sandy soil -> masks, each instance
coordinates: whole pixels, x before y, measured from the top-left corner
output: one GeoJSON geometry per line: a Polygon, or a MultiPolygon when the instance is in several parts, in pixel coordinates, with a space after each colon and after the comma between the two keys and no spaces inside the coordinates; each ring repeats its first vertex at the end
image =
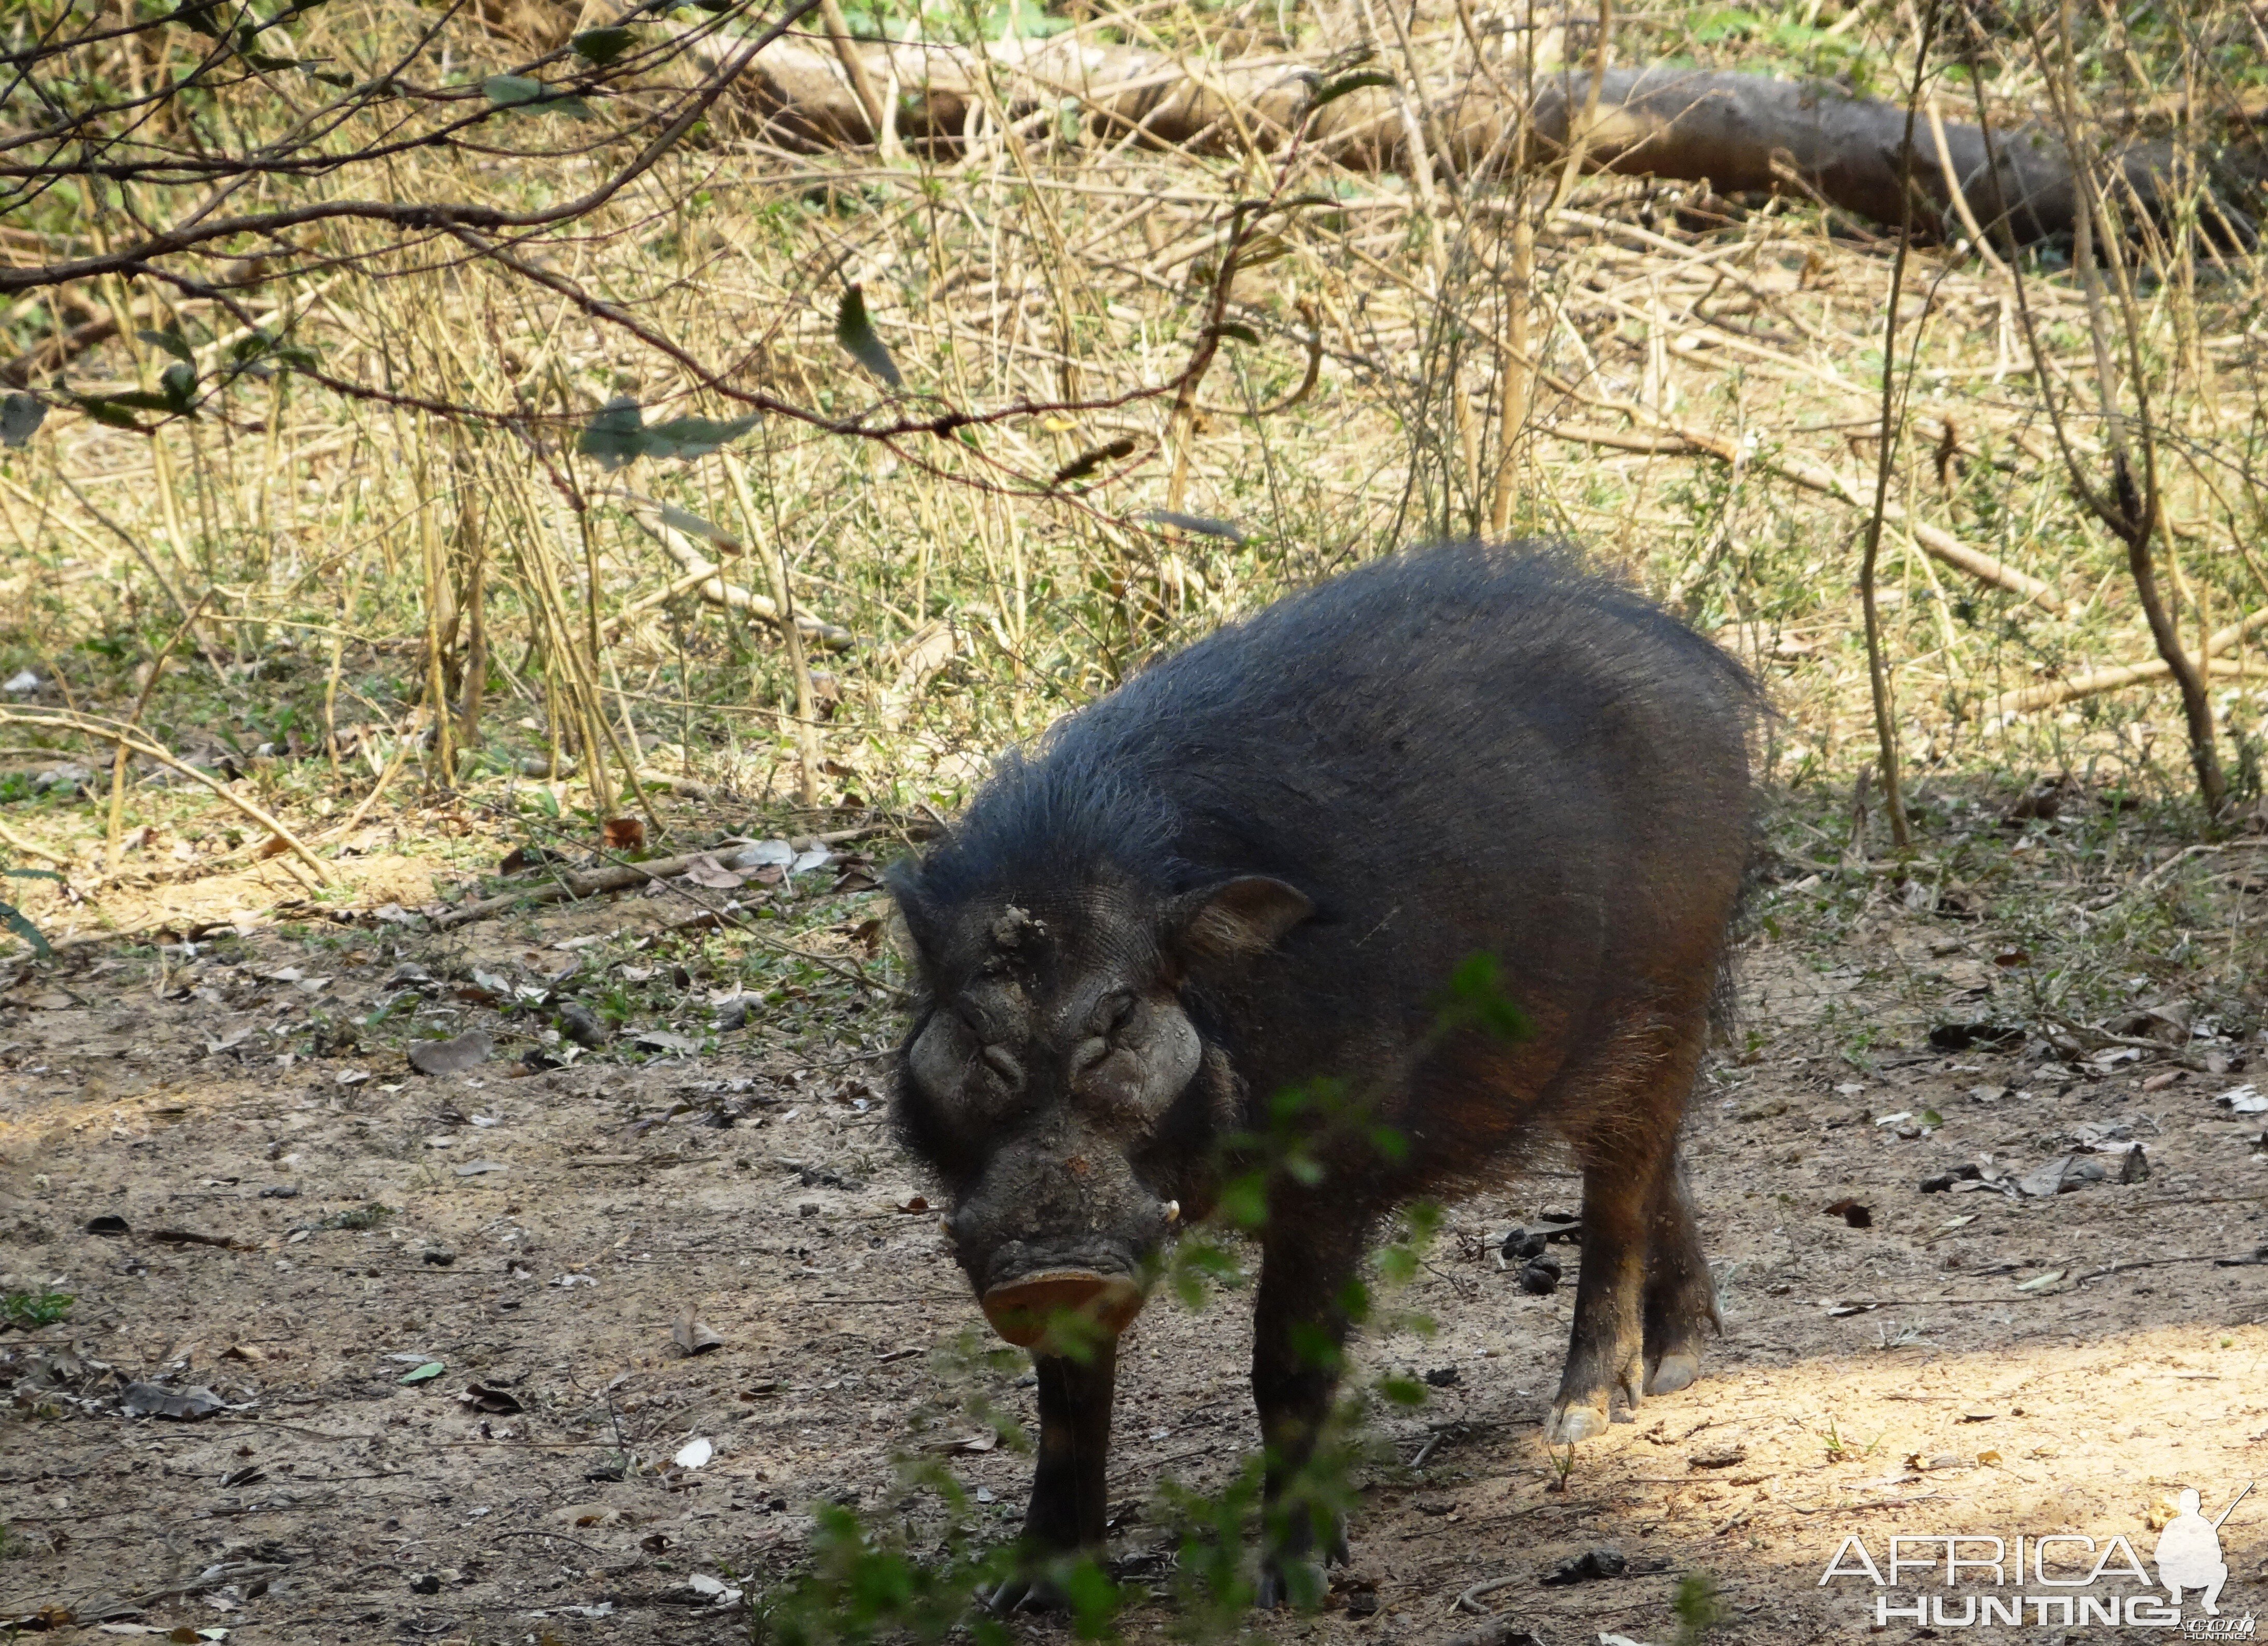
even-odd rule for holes
{"type": "MultiPolygon", "coordinates": [[[[795,990],[722,1036],[705,1027],[729,939],[635,941],[666,922],[664,902],[634,897],[437,934],[387,924],[327,925],[131,956],[91,944],[14,978],[0,1009],[0,1291],[74,1293],[67,1321],[0,1333],[0,1483],[5,1483],[0,1616],[73,1637],[217,1627],[236,1642],[738,1640],[747,1616],[696,1580],[752,1591],[795,1570],[821,1499],[931,1525],[932,1505],[897,1487],[896,1454],[937,1446],[1008,1531],[1020,1516],[1028,1463],[954,1418],[972,1379],[1028,1421],[1031,1393],[1012,1375],[955,1369],[976,1317],[879,1111],[893,1016],[881,993],[795,990]],[[529,1021],[498,1014],[497,984],[533,985],[575,963],[574,988],[627,1003],[632,1028],[682,1028],[699,1052],[614,1048],[565,1068],[524,1073],[529,1021]],[[403,1061],[411,1035],[478,1026],[497,1036],[496,1058],[473,1072],[426,1078],[403,1061]],[[192,1421],[122,1415],[125,1384],[210,1390],[225,1409],[192,1421]],[[690,1312],[723,1343],[688,1356],[672,1340],[690,1312]]],[[[1671,1640],[1680,1575],[1711,1573],[1731,1612],[1719,1639],[1795,1642],[1869,1635],[1874,1585],[1820,1576],[1850,1535],[1882,1563],[1889,1535],[2126,1535],[2144,1557],[2183,1487],[2213,1517],[2268,1464],[2268,1270],[2248,1260],[2268,1242],[2264,1120],[2214,1101],[2257,1074],[2263,1043],[2200,1025],[2169,1044],[1933,1047],[1933,1023],[2006,1021],[2017,993],[1990,920],[1952,920],[1884,896],[1833,945],[1787,928],[1751,943],[1742,981],[1748,1050],[1722,1059],[1693,1107],[1691,1169],[1722,1290],[1726,1332],[1702,1382],[1580,1449],[1563,1488],[1537,1436],[1564,1347],[1571,1294],[1525,1295],[1496,1250],[1506,1229],[1572,1201],[1572,1181],[1545,1169],[1460,1207],[1404,1304],[1440,1327],[1366,1340],[1363,1369],[1433,1374],[1427,1407],[1384,1415],[1331,1609],[1268,1634],[1381,1643],[1525,1628],[1547,1642],[1671,1640]],[[2017,1178],[2071,1154],[2103,1179],[2043,1197],[1918,1185],[1967,1162],[2017,1178]],[[1626,1575],[1557,1588],[1538,1579],[1602,1544],[1627,1557],[1626,1575]],[[2137,1141],[2149,1175],[2117,1181],[2137,1141]]],[[[1123,1349],[1112,1485],[1129,1570],[1165,1536],[1145,1505],[1160,1478],[1219,1486],[1255,1443],[1240,1297],[1193,1314],[1155,1302],[1123,1349]]],[[[2268,1605],[2268,1495],[2254,1495],[2221,1527],[2230,1616],[2268,1605]]],[[[808,944],[852,956],[880,898],[850,891],[804,910],[808,944]]],[[[2121,1638],[2047,1610],[1985,1637],[2121,1638]]],[[[2240,883],[2221,939],[2257,945],[2240,883]]],[[[1164,1635],[1172,1619],[1154,1603],[1123,1620],[1134,1636],[1164,1635]]],[[[1894,1617],[1887,1639],[1945,1635],[1894,1617]]]]}

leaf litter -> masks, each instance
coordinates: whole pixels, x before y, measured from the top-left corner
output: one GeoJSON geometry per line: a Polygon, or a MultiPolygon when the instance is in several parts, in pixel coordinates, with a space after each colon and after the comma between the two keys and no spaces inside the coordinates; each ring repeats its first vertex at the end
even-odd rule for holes
{"type": "MultiPolygon", "coordinates": [[[[920,1450],[963,1478],[980,1503],[1020,1513],[1031,1462],[939,1397],[936,1351],[976,1324],[958,1273],[936,1246],[933,1203],[892,1150],[867,1098],[893,1030],[803,981],[810,1000],[703,971],[695,948],[631,950],[619,904],[491,926],[471,953],[411,948],[373,967],[322,958],[320,995],[267,978],[260,987],[367,1011],[405,963],[434,979],[410,994],[513,1049],[560,1018],[526,992],[577,988],[625,1030],[686,1033],[674,1001],[754,1000],[753,1030],[691,1065],[595,1049],[588,1062],[510,1080],[500,1060],[447,1078],[488,1081],[441,1124],[462,1140],[499,1120],[512,1170],[463,1177],[419,1140],[435,1131],[436,1087],[335,1075],[379,1067],[391,1040],[275,1072],[202,1054],[210,1001],[135,1000],[137,1034],[185,1028],[173,1067],[203,1070],[195,1104],[113,1161],[92,1134],[55,1144],[50,1224],[69,1248],[17,1246],[11,1267],[75,1274],[82,1310],[143,1332],[178,1307],[184,1367],[141,1367],[160,1388],[241,1404],[221,1368],[261,1381],[260,1406],[174,1423],[216,1450],[198,1491],[248,1466],[225,1535],[313,1542],[348,1573],[342,1516],[313,1482],[342,1444],[263,1429],[256,1460],[232,1455],[247,1415],[346,1436],[385,1433],[356,1500],[419,1537],[458,1536],[472,1508],[549,1502],[560,1458],[634,1518],[578,1531],[643,1559],[642,1492],[704,1511],[671,1527],[673,1561],[777,1581],[802,1560],[808,1504],[887,1502],[900,1453],[920,1450]],[[325,1368],[355,1344],[401,1340],[433,1346],[364,1378],[435,1430],[372,1425],[325,1368]],[[733,1340],[688,1352],[678,1332],[722,1282],[734,1289],[733,1340]],[[696,1469],[638,1437],[696,1426],[711,1455],[696,1469]],[[135,1226],[214,1232],[237,1251],[136,1240],[135,1226]],[[620,1153],[622,1127],[659,1117],[635,1155],[620,1153]],[[446,1270],[419,1263],[435,1248],[460,1254],[446,1270]],[[261,1199],[280,1180],[307,1201],[261,1199]],[[499,1003],[453,1000],[459,980],[499,1003]],[[751,1414],[728,1432],[711,1413],[751,1414]]],[[[2141,1084],[2190,1060],[2259,1054],[2227,1032],[2174,1048],[2058,1046],[2033,1033],[1933,1045],[1942,1000],[1852,987],[1876,1035],[1856,1079],[1835,1027],[1802,1005],[1822,942],[1801,936],[1756,946],[1742,973],[1749,1022],[1770,1033],[1754,1060],[1720,1056],[1689,1129],[1690,1163],[1728,1317],[1694,1391],[1646,1406],[1684,1428],[1705,1415],[1743,1423],[1748,1458],[1667,1489],[1635,1480],[1610,1447],[1578,1449],[1572,1488],[1683,1496],[1677,1516],[1616,1511],[1592,1535],[1540,1517],[1514,1561],[1545,1639],[1580,1620],[1536,1580],[1615,1533],[1631,1555],[1726,1571],[1709,1529],[1738,1517],[1748,1552],[1727,1589],[1776,1605],[1817,1575],[1805,1510],[1840,1487],[1795,1441],[1830,1424],[1895,1456],[1952,1454],[1927,1423],[1986,1408],[2009,1465],[2051,1444],[2058,1481],[2123,1480],[2147,1448],[2090,1441],[2152,1399],[2220,1396],[2220,1359],[2259,1340],[2205,1279],[2260,1243],[2228,1240],[2190,1197],[2250,1192],[2255,1116],[2213,1100],[2244,1079],[2141,1084]],[[2044,1349],[2021,1335],[2073,1297],[2104,1311],[2044,1349]],[[2136,1286],[2117,1274],[2073,1294],[2070,1276],[2154,1254],[2184,1258],[2136,1286]],[[1972,1195],[1951,1224],[1920,1188],[1959,1167],[1972,1195]],[[1845,1312],[1814,1301],[1864,1264],[1870,1294],[1845,1312]],[[1843,1198],[1870,1208],[1868,1228],[1815,1211],[1843,1198]],[[2052,1168],[2056,1193],[2018,1194],[2016,1185],[2052,1168]],[[2049,1364],[2075,1375],[2016,1388],[2049,1364]],[[1776,1195],[1813,1210],[1792,1222],[1776,1195]]],[[[1528,1251],[1577,1266],[1580,1227],[1544,1178],[1453,1207],[1472,1266],[1447,1243],[1410,1295],[1440,1324],[1439,1358],[1462,1373],[1416,1414],[1382,1419],[1408,1454],[1469,1400],[1525,1421],[1541,1409],[1564,1346],[1520,1281],[1528,1251]]],[[[1128,1340],[1126,1466],[1219,1487],[1244,1456],[1237,1306],[1189,1318],[1160,1299],[1128,1340]]],[[[0,1336],[0,1363],[18,1397],[66,1414],[40,1420],[57,1457],[87,1455],[72,1423],[122,1411],[123,1376],[80,1363],[41,1370],[0,1336]]],[[[1388,1487],[1366,1494],[1352,1530],[1363,1576],[1405,1555],[1502,1573],[1502,1545],[1465,1553],[1388,1487]]],[[[565,1618],[631,1610],[602,1589],[541,1590],[540,1541],[496,1543],[467,1596],[565,1618]]],[[[1446,1434],[1438,1457],[1514,1514],[1546,1499],[1536,1458],[1446,1434]]],[[[119,1475],[120,1495],[183,1520],[208,1505],[186,1480],[119,1475]]],[[[1946,916],[1895,912],[1871,943],[1926,956],[1946,916]]],[[[803,853],[784,843],[744,867],[729,844],[711,853],[734,874],[789,873],[803,853]]],[[[271,937],[247,973],[317,969],[271,937]]],[[[122,1556],[97,1522],[63,1561],[122,1556]]],[[[1974,1002],[1968,1022],[2010,1027],[2013,997],[1974,1002]]],[[[1027,1426],[1030,1394],[1007,1380],[993,1398],[1027,1426]]],[[[1325,1613],[1318,1635],[1351,1643],[1348,1615],[1325,1613]]],[[[826,916],[849,936],[874,904],[826,916]]],[[[257,1622],[270,1602],[245,1594],[232,1616],[257,1622]]],[[[430,1032],[405,1005],[387,1032],[430,1032]]],[[[1639,1609],[1633,1636],[1668,1637],[1639,1609]]]]}

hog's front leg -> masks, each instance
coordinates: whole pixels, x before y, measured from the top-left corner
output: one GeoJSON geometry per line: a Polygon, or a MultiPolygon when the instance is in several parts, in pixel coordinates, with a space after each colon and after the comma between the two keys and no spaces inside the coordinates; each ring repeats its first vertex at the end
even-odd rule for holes
{"type": "Polygon", "coordinates": [[[1049,1354],[1035,1354],[1040,1427],[1037,1464],[1024,1530],[1025,1568],[1001,1584],[990,1598],[993,1609],[1003,1613],[1018,1606],[1053,1609],[1065,1604],[1060,1592],[1039,1568],[1055,1557],[1082,1550],[1100,1554],[1106,1539],[1106,1467],[1115,1387],[1116,1340],[1105,1337],[1092,1345],[1085,1359],[1049,1354]]]}
{"type": "Polygon", "coordinates": [[[1263,1243],[1263,1274],[1256,1303],[1253,1388],[1264,1444],[1264,1515],[1257,1604],[1267,1609],[1287,1605],[1315,1577],[1306,1560],[1320,1541],[1329,1564],[1344,1565],[1350,1559],[1343,1515],[1324,1483],[1314,1480],[1309,1466],[1336,1395],[1351,1320],[1348,1307],[1368,1220],[1342,1206],[1336,1208],[1279,1208],[1263,1243]]]}

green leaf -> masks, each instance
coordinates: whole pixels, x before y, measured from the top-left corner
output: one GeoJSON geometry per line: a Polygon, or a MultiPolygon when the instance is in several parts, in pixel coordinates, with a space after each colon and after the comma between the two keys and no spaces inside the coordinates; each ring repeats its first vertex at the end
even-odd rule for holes
{"type": "Polygon", "coordinates": [[[581,98],[571,93],[557,92],[542,82],[526,77],[502,74],[489,77],[482,82],[482,92],[496,107],[520,113],[561,113],[578,118],[588,118],[592,112],[581,98]]]}
{"type": "Polygon", "coordinates": [[[578,439],[578,450],[611,469],[619,468],[641,456],[689,460],[711,454],[751,431],[762,418],[755,412],[730,421],[686,416],[649,426],[642,426],[642,410],[634,400],[621,396],[597,411],[578,439]]]}
{"type": "Polygon", "coordinates": [[[751,413],[728,422],[697,417],[679,417],[650,427],[644,431],[647,453],[652,455],[688,460],[710,454],[753,430],[760,421],[760,414],[751,413]]]}
{"type": "Polygon", "coordinates": [[[26,447],[44,420],[48,410],[45,402],[28,394],[12,392],[0,401],[0,444],[11,447],[26,447]]]}
{"type": "Polygon", "coordinates": [[[1267,1202],[1264,1184],[1256,1177],[1248,1176],[1226,1185],[1217,1202],[1218,1214],[1230,1225],[1248,1230],[1262,1228],[1267,1221],[1267,1202]]]}
{"type": "Polygon", "coordinates": [[[1424,1385],[1414,1378],[1399,1375],[1389,1375],[1378,1379],[1376,1386],[1380,1393],[1387,1399],[1395,1405],[1409,1408],[1414,1408],[1425,1405],[1428,1398],[1424,1385]]]}
{"type": "Polygon", "coordinates": [[[1702,43],[1714,43],[1733,36],[1756,33],[1764,31],[1764,23],[1754,13],[1736,8],[1720,8],[1705,15],[1689,26],[1692,39],[1702,43]]]}
{"type": "Polygon", "coordinates": [[[1215,328],[1217,335],[1224,338],[1230,338],[1256,346],[1260,341],[1258,335],[1253,328],[1241,322],[1226,321],[1215,328]]]}
{"type": "Polygon", "coordinates": [[[1390,73],[1375,70],[1361,71],[1319,85],[1309,97],[1305,112],[1310,114],[1325,106],[1360,90],[1373,87],[1394,87],[1396,84],[1395,78],[1390,73]]]}
{"type": "Polygon", "coordinates": [[[194,365],[176,364],[166,368],[160,377],[161,388],[169,410],[184,413],[191,409],[199,377],[194,365]]]}
{"type": "Polygon", "coordinates": [[[179,360],[194,365],[194,351],[176,328],[161,330],[144,328],[136,333],[138,340],[161,349],[179,360]]]}
{"type": "Polygon", "coordinates": [[[1061,1580],[1061,1588],[1072,1610],[1074,1634],[1081,1640],[1104,1639],[1109,1625],[1123,1601],[1120,1588],[1092,1557],[1082,1558],[1061,1580]]]}
{"type": "Polygon", "coordinates": [[[1119,460],[1130,455],[1136,448],[1136,442],[1131,437],[1121,437],[1104,445],[1084,452],[1060,468],[1050,479],[1049,485],[1061,485],[1070,481],[1087,477],[1105,461],[1119,460]]]}
{"type": "Polygon", "coordinates": [[[318,357],[313,350],[266,333],[254,332],[237,341],[231,348],[229,355],[231,362],[241,365],[252,365],[264,361],[312,371],[318,364],[318,357]]]}
{"type": "MultiPolygon", "coordinates": [[[[145,400],[156,401],[158,397],[137,395],[131,396],[105,397],[72,395],[73,403],[92,420],[110,427],[144,432],[144,425],[129,414],[129,405],[145,400]]],[[[164,410],[163,402],[158,402],[156,409],[164,410]]]]}
{"type": "Polygon", "coordinates": [[[0,924],[20,938],[42,959],[52,957],[53,952],[50,945],[35,926],[11,904],[0,903],[0,924]]]}
{"type": "Polygon", "coordinates": [[[738,550],[738,541],[711,521],[671,505],[664,505],[659,513],[664,525],[719,546],[729,545],[738,550]]]}
{"type": "Polygon", "coordinates": [[[413,1369],[398,1380],[401,1384],[414,1384],[429,1381],[441,1375],[446,1369],[444,1362],[437,1360],[428,1362],[413,1369]]]}
{"type": "Polygon", "coordinates": [[[851,284],[846,288],[837,314],[836,338],[863,366],[894,390],[902,387],[902,376],[888,351],[875,333],[868,317],[860,284],[851,284]]]}
{"type": "Polygon", "coordinates": [[[217,0],[193,0],[192,4],[182,5],[175,13],[173,18],[197,32],[217,40],[222,38],[222,31],[215,17],[217,0]]]}
{"type": "Polygon", "coordinates": [[[1236,543],[1244,542],[1244,532],[1232,523],[1216,519],[1161,509],[1146,511],[1138,518],[1148,523],[1163,526],[1187,532],[1219,538],[1236,543]]]}
{"type": "Polygon", "coordinates": [[[578,440],[578,451],[611,470],[624,467],[646,451],[642,410],[634,398],[616,397],[600,409],[585,426],[578,440]]]}
{"type": "Polygon", "coordinates": [[[56,871],[33,868],[10,867],[0,870],[0,875],[17,878],[47,880],[59,884],[64,882],[64,876],[56,871]]]}
{"type": "Polygon", "coordinates": [[[1722,1598],[1712,1577],[1705,1572],[1691,1572],[1681,1578],[1671,1604],[1672,1613],[1680,1620],[1678,1638],[1681,1646],[1701,1641],[1705,1635],[1733,1620],[1732,1609],[1722,1598]]]}
{"type": "Polygon", "coordinates": [[[0,1303],[0,1316],[21,1328],[27,1329],[56,1324],[67,1318],[77,1295],[50,1290],[43,1292],[25,1291],[8,1294],[0,1303]]]}
{"type": "Polygon", "coordinates": [[[1532,1037],[1535,1030],[1530,1018],[1502,992],[1498,963],[1491,954],[1477,953],[1462,962],[1451,977],[1444,1015],[1460,1026],[1476,1028],[1506,1042],[1519,1042],[1532,1037]]]}
{"type": "Polygon", "coordinates": [[[571,44],[577,54],[593,64],[602,66],[614,63],[637,41],[636,33],[630,28],[617,26],[585,30],[572,36],[571,44]]]}

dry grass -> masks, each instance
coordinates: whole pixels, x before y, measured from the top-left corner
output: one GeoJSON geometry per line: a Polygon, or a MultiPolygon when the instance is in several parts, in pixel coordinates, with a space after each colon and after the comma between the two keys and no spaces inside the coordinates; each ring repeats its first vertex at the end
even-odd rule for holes
{"type": "MultiPolygon", "coordinates": [[[[183,637],[140,715],[165,744],[206,763],[232,749],[266,803],[313,831],[387,782],[397,799],[453,786],[508,809],[645,814],[666,831],[669,781],[696,777],[760,801],[951,807],[990,752],[1103,690],[1145,658],[1334,568],[1427,535],[1511,529],[1568,535],[1757,664],[1786,715],[1770,752],[1779,779],[1847,782],[1874,742],[1853,581],[1879,449],[1889,240],[1793,201],[1711,228],[1694,201],[1628,181],[1547,179],[1535,188],[1359,175],[1307,154],[1214,160],[1099,144],[1073,127],[990,128],[961,156],[796,155],[722,119],[598,214],[497,262],[448,239],[399,242],[355,226],[320,229],[330,272],[260,298],[346,395],[295,373],[252,381],[149,438],[58,411],[30,449],[0,457],[10,670],[30,667],[47,701],[127,716],[168,638],[183,637]],[[634,395],[649,417],[736,412],[701,373],[808,408],[812,422],[773,416],[718,454],[609,472],[574,451],[574,433],[608,400],[634,395]],[[1238,201],[1313,200],[1257,223],[1225,314],[1258,342],[1228,341],[1182,422],[1167,392],[1194,351],[1238,201]],[[815,425],[1019,402],[1077,404],[975,425],[954,438],[858,439],[815,425]],[[835,340],[839,292],[856,282],[906,385],[891,396],[835,340]],[[780,644],[782,606],[850,631],[849,650],[780,644]],[[1154,526],[1158,508],[1234,524],[1241,542],[1154,526]],[[747,602],[703,604],[697,573],[713,559],[747,602]],[[617,306],[675,357],[594,313],[578,293],[617,306]],[[705,535],[658,528],[653,502],[699,515],[705,535]],[[1313,392],[1265,417],[1300,385],[1315,332],[1322,357],[1313,392]]],[[[2163,683],[2015,712],[2010,694],[2154,654],[2117,544],[2080,506],[2047,413],[2053,396],[2080,469],[2105,480],[2100,387],[2081,296],[2052,251],[2007,262],[1922,247],[1905,278],[1881,583],[1900,742],[1919,772],[2057,771],[2151,793],[2182,789],[2179,708],[2163,683]],[[1917,542],[1953,539],[2057,590],[2053,613],[1933,559],[1917,542]]],[[[2130,268],[2134,347],[2110,398],[2132,410],[2138,372],[2163,476],[2171,598],[2191,643],[2260,606],[2261,269],[2189,224],[2138,235],[2130,268]]],[[[1469,54],[1480,39],[1510,76],[1526,19],[1424,12],[1407,42],[1359,5],[1321,11],[1274,39],[1270,14],[1150,8],[1119,26],[1136,43],[1325,49],[1372,31],[1387,54],[1469,54]]],[[[1616,60],[1692,49],[1729,60],[1778,50],[1881,83],[1909,47],[1913,18],[1883,8],[1833,17],[1817,4],[1697,42],[1671,18],[1619,20],[1616,60]]],[[[2080,67],[2106,135],[2185,91],[2202,112],[2244,93],[2215,76],[2235,14],[2170,39],[2097,22],[2080,67]]],[[[413,151],[391,165],[395,197],[538,202],[585,187],[609,164],[605,146],[536,166],[413,151]]],[[[18,342],[107,304],[198,341],[232,330],[219,310],[111,283],[17,307],[18,342]]],[[[2263,691],[2248,642],[2213,660],[2225,749],[2250,798],[2263,691]]],[[[342,1],[311,16],[301,48],[366,58],[408,24],[397,7],[342,1]]],[[[1998,118],[2044,104],[2043,70],[2013,33],[1991,90],[1998,118]]],[[[75,388],[147,385],[165,357],[133,341],[85,357],[75,388]]],[[[47,812],[36,844],[70,857],[111,832],[91,813],[47,812]]],[[[512,55],[460,18],[457,61],[497,67],[512,55]]],[[[1592,34],[1539,15],[1536,37],[1587,53],[1592,34]]],[[[636,132],[638,100],[600,106],[602,129],[636,132]]],[[[147,783],[120,808],[127,825],[161,815],[147,783]]],[[[116,206],[49,234],[116,230],[116,206]]]]}

